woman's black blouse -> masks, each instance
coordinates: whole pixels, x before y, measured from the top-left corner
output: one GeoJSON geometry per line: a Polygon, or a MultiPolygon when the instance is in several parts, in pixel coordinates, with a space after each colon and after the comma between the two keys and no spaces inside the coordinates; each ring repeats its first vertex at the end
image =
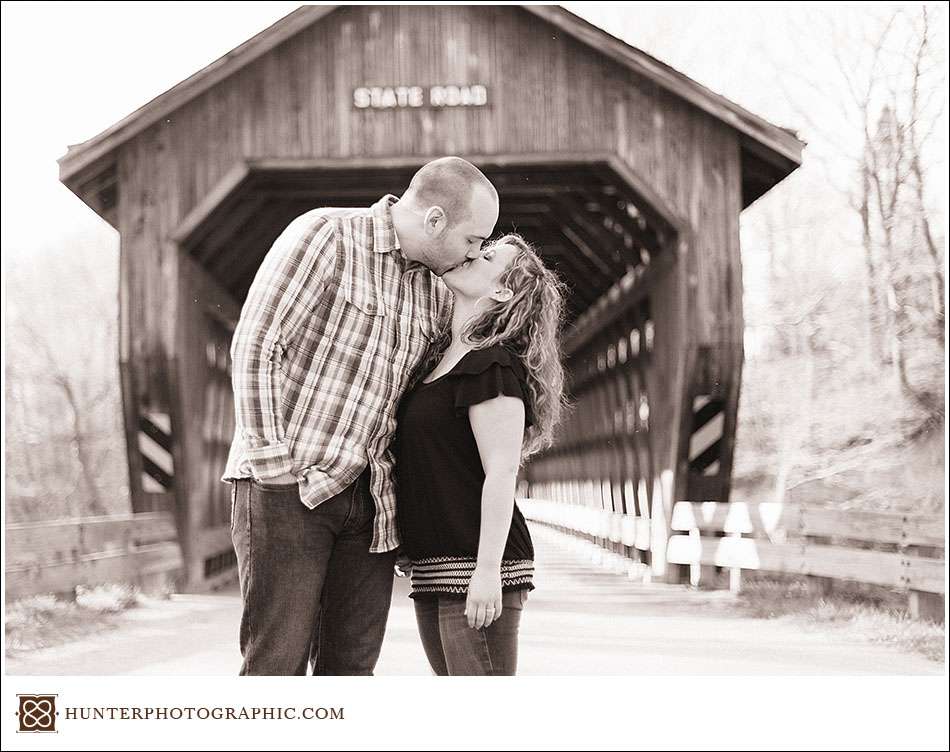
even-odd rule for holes
{"type": "MultiPolygon", "coordinates": [[[[499,345],[469,352],[447,373],[429,383],[421,381],[404,396],[397,414],[397,427],[392,448],[396,464],[397,522],[403,550],[413,562],[413,598],[423,594],[464,595],[477,558],[481,515],[481,496],[485,475],[468,415],[469,406],[503,395],[519,398],[525,402],[526,427],[533,422],[527,397],[526,373],[517,355],[499,345]]],[[[534,548],[523,516],[516,505],[501,564],[503,590],[532,589],[534,548]]]]}

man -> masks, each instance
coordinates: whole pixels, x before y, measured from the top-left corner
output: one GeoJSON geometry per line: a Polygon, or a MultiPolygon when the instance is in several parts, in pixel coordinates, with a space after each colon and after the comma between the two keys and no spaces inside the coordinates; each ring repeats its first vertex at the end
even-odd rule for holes
{"type": "Polygon", "coordinates": [[[231,347],[236,430],[223,480],[232,480],[232,538],[237,555],[243,606],[240,633],[243,675],[304,675],[311,659],[314,675],[371,675],[378,659],[391,600],[397,539],[391,455],[386,451],[395,428],[395,411],[411,375],[425,354],[441,307],[448,294],[438,276],[478,254],[498,219],[498,192],[479,170],[463,159],[448,156],[422,166],[401,199],[387,194],[369,209],[315,209],[295,219],[277,239],[264,260],[249,291],[231,347]]]}

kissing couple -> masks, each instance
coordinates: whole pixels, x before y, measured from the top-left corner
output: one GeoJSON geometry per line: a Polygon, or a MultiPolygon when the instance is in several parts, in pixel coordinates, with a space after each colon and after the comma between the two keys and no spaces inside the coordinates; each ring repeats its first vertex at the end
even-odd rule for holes
{"type": "Polygon", "coordinates": [[[516,477],[525,458],[550,445],[564,405],[559,337],[564,308],[564,287],[533,247],[516,233],[492,239],[499,214],[498,193],[486,176],[464,158],[447,157],[424,164],[401,197],[385,195],[369,208],[315,208],[292,221],[267,252],[248,293],[231,346],[236,429],[223,479],[232,483],[231,534],[237,557],[243,609],[240,625],[241,675],[335,675],[372,675],[380,653],[396,574],[409,574],[418,630],[431,670],[438,675],[513,675],[516,671],[520,617],[534,584],[534,549],[527,525],[515,502],[516,477]]]}

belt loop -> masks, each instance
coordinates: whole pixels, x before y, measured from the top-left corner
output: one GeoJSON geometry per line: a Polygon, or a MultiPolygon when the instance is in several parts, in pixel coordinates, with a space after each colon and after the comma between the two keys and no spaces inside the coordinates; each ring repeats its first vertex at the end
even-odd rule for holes
{"type": "Polygon", "coordinates": [[[238,499],[241,503],[250,504],[250,498],[251,480],[247,479],[239,479],[235,482],[237,487],[238,499]]]}

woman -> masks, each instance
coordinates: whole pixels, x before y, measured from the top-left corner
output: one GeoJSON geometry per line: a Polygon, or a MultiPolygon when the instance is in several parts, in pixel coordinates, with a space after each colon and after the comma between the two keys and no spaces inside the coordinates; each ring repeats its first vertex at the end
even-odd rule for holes
{"type": "Polygon", "coordinates": [[[411,560],[412,592],[419,631],[428,660],[436,675],[514,675],[516,668],[520,613],[533,586],[533,545],[524,519],[514,502],[516,478],[522,458],[549,445],[563,405],[563,371],[559,357],[558,336],[563,316],[563,285],[519,235],[507,235],[489,245],[481,255],[445,273],[442,279],[453,294],[453,304],[417,381],[401,402],[393,449],[396,462],[398,525],[404,554],[411,560]]]}

